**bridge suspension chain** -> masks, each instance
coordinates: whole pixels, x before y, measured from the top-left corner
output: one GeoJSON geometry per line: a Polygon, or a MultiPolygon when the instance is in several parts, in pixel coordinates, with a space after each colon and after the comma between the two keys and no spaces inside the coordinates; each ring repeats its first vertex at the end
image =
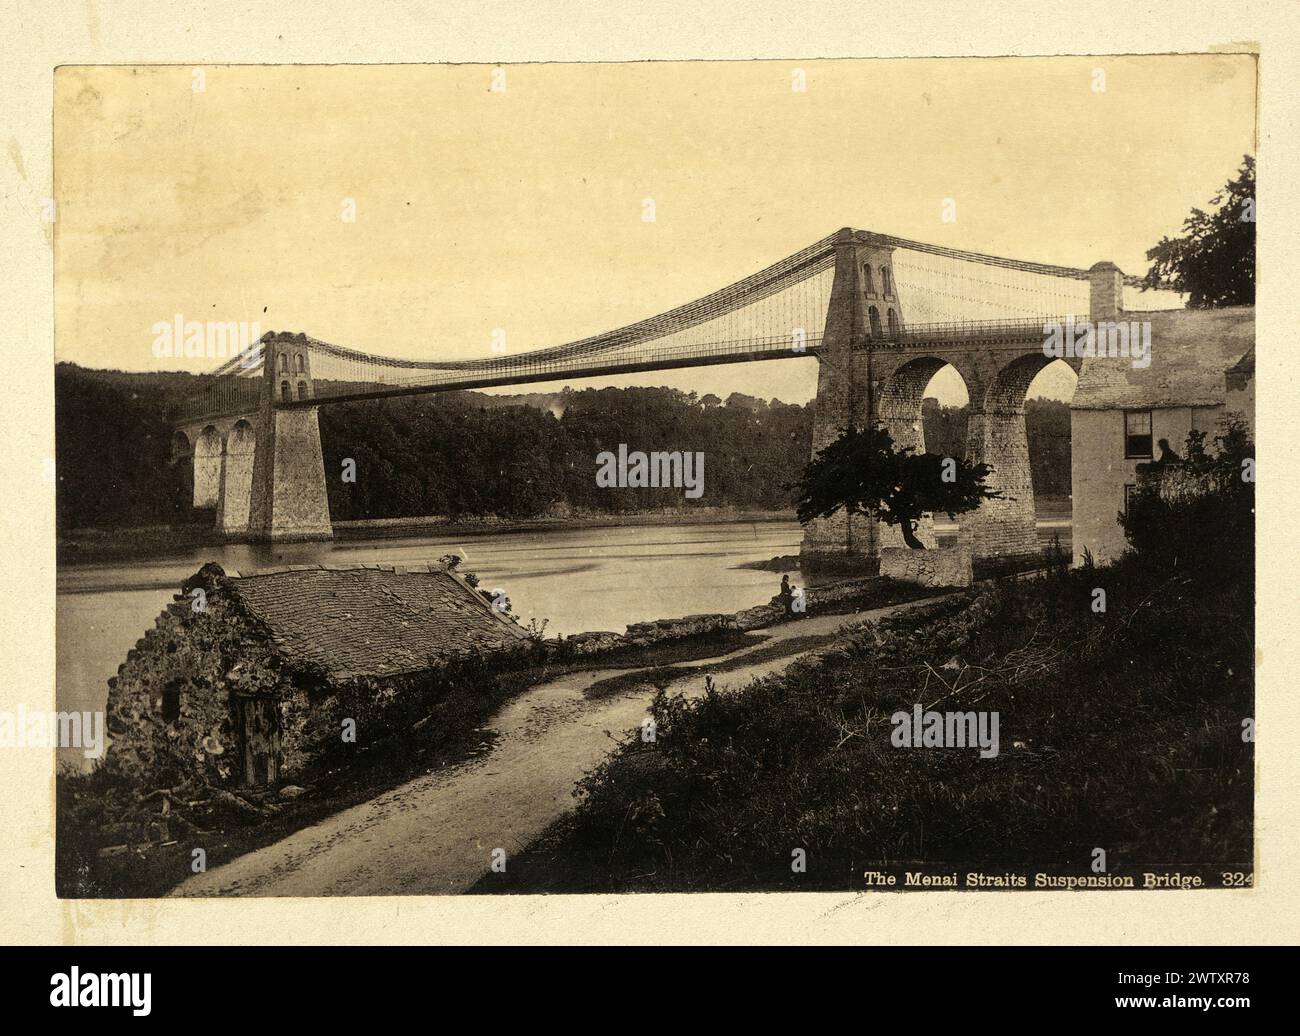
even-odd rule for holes
{"type": "MultiPolygon", "coordinates": [[[[310,361],[311,399],[352,398],[416,391],[559,379],[563,377],[764,358],[818,347],[824,331],[836,262],[837,235],[830,235],[751,275],[686,304],[607,332],[550,347],[470,359],[407,360],[378,355],[302,336],[310,361]]],[[[915,339],[928,333],[965,338],[1023,334],[1036,322],[1089,312],[1089,270],[1013,259],[874,233],[869,235],[869,243],[893,249],[892,292],[877,301],[889,309],[891,336],[915,339]]],[[[228,361],[207,377],[204,389],[182,407],[190,414],[234,413],[257,408],[262,390],[264,361],[260,345],[228,361]]],[[[282,398],[295,402],[292,373],[281,383],[282,398]]],[[[1125,277],[1126,286],[1139,286],[1140,278],[1125,277]]]]}

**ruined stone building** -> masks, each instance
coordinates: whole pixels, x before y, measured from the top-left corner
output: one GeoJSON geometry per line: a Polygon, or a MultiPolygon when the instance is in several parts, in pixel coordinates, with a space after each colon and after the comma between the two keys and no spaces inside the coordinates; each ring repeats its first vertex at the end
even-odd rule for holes
{"type": "Polygon", "coordinates": [[[1150,364],[1139,368],[1127,357],[1086,358],[1071,405],[1073,552],[1078,563],[1086,548],[1099,563],[1117,559],[1128,545],[1118,517],[1138,483],[1139,466],[1159,458],[1162,438],[1181,456],[1190,430],[1204,431],[1211,442],[1225,416],[1235,412],[1254,430],[1254,307],[1123,313],[1123,320],[1151,322],[1150,364]]]}
{"type": "Polygon", "coordinates": [[[161,783],[197,777],[215,785],[272,785],[292,778],[325,747],[338,744],[344,719],[359,725],[358,738],[382,735],[386,715],[434,672],[460,659],[490,659],[527,650],[531,639],[508,615],[502,614],[458,574],[437,564],[406,568],[369,565],[346,568],[301,567],[241,576],[209,563],[189,579],[111,679],[106,715],[111,743],[105,763],[115,772],[161,783]]]}

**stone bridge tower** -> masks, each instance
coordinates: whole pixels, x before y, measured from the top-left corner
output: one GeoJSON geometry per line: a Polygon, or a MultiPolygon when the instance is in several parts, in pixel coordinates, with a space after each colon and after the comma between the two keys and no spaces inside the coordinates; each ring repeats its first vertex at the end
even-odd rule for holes
{"type": "MultiPolygon", "coordinates": [[[[818,359],[819,370],[811,452],[813,457],[851,426],[865,428],[880,418],[880,404],[873,376],[873,343],[884,348],[904,324],[893,269],[893,248],[875,235],[846,228],[835,236],[835,263],[830,303],[818,359]]],[[[813,520],[805,529],[801,554],[806,557],[876,556],[881,545],[892,543],[898,533],[864,516],[847,516],[841,511],[830,518],[813,520]]],[[[900,443],[924,447],[919,421],[889,422],[889,429],[900,443]]]]}
{"type": "MultiPolygon", "coordinates": [[[[961,544],[969,546],[976,561],[1040,557],[1025,419],[1025,397],[1032,379],[1055,358],[1044,353],[1045,327],[1033,320],[1000,328],[933,328],[933,339],[904,333],[903,308],[893,271],[893,247],[880,236],[845,228],[836,235],[834,277],[821,350],[812,444],[813,457],[848,427],[884,426],[896,444],[925,451],[922,408],[924,388],[938,371],[951,363],[963,379],[969,396],[966,459],[991,465],[990,485],[1004,495],[959,518],[961,544]]],[[[812,561],[851,558],[872,562],[884,547],[904,546],[900,531],[869,516],[847,517],[842,511],[831,518],[815,520],[806,526],[800,555],[812,561]]],[[[1122,307],[1123,274],[1112,263],[1099,263],[1091,272],[1091,319],[1116,319],[1122,307]]],[[[935,546],[932,521],[927,517],[918,524],[917,535],[928,546],[935,546]]],[[[1082,361],[1067,359],[1077,373],[1082,361]]]]}
{"type": "Polygon", "coordinates": [[[248,529],[251,540],[299,540],[332,538],[317,406],[286,406],[315,398],[309,344],[306,334],[268,333],[262,340],[264,348],[263,382],[252,476],[252,487],[248,529]]]}

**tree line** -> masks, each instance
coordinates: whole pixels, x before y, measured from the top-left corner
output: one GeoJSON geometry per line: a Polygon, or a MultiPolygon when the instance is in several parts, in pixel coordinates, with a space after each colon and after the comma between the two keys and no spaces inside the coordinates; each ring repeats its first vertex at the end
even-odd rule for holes
{"type": "MultiPolygon", "coordinates": [[[[336,404],[319,410],[331,514],[335,520],[425,516],[524,518],[585,512],[613,514],[667,508],[726,506],[750,510],[793,509],[794,485],[809,459],[814,404],[792,404],[734,393],[725,399],[666,388],[588,388],[509,396],[463,392],[336,404]],[[704,495],[695,501],[673,488],[603,488],[596,485],[597,455],[624,442],[630,450],[704,452],[704,495]],[[345,459],[355,461],[356,482],[341,479],[345,459]]],[[[139,374],[92,370],[65,363],[55,367],[57,506],[59,528],[116,527],[210,521],[211,516],[191,510],[192,474],[186,461],[174,461],[167,409],[201,384],[199,376],[177,373],[139,374]]],[[[1032,399],[1026,406],[1035,489],[1038,494],[1064,495],[1069,493],[1069,416],[1066,404],[1032,399]]],[[[965,452],[965,408],[940,407],[928,399],[924,416],[928,451],[960,458],[965,452]]]]}

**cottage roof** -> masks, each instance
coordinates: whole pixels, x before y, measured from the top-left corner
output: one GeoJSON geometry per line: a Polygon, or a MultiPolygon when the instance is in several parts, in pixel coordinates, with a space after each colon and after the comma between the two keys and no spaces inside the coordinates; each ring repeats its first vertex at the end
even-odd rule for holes
{"type": "Polygon", "coordinates": [[[1086,358],[1071,405],[1072,409],[1153,408],[1187,406],[1210,406],[1224,403],[1225,374],[1250,352],[1252,364],[1255,326],[1254,306],[1211,309],[1140,312],[1124,312],[1118,319],[1125,321],[1151,321],[1151,353],[1149,367],[1135,368],[1129,358],[1086,358]]]}
{"type": "Polygon", "coordinates": [[[280,571],[228,576],[228,584],[253,616],[266,625],[280,650],[293,659],[319,664],[336,679],[397,675],[426,669],[431,664],[476,650],[488,653],[519,647],[528,634],[511,619],[494,611],[488,602],[462,579],[438,564],[410,567],[366,565],[352,567],[298,566],[280,571]]]}

